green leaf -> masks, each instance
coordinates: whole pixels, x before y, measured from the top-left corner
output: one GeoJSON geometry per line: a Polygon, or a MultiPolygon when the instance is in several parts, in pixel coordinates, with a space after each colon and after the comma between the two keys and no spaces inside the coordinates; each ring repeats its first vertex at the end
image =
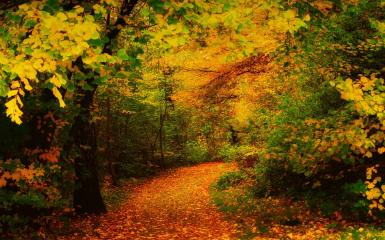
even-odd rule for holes
{"type": "Polygon", "coordinates": [[[223,7],[223,11],[225,12],[229,11],[231,7],[230,3],[226,2],[228,3],[225,3],[223,7]]]}
{"type": "Polygon", "coordinates": [[[6,82],[4,81],[0,81],[0,96],[2,97],[6,97],[9,90],[9,88],[6,82]]]}
{"type": "Polygon", "coordinates": [[[38,23],[34,20],[27,20],[24,24],[25,27],[30,28],[32,28],[38,23]]]}
{"type": "Polygon", "coordinates": [[[7,18],[15,23],[21,23],[22,19],[22,17],[18,15],[14,14],[10,12],[7,13],[7,18]]]}
{"type": "Polygon", "coordinates": [[[74,83],[73,82],[69,82],[67,85],[66,89],[70,92],[74,92],[76,89],[76,87],[74,83]]]}
{"type": "Polygon", "coordinates": [[[30,47],[26,47],[28,48],[24,48],[26,49],[24,50],[26,54],[31,55],[32,55],[33,51],[30,47]]]}
{"type": "Polygon", "coordinates": [[[118,49],[117,55],[121,60],[126,61],[130,59],[130,58],[124,49],[120,49],[119,51],[118,49]]]}
{"type": "Polygon", "coordinates": [[[10,80],[13,80],[17,78],[19,76],[17,74],[12,72],[10,76],[10,80]]]}
{"type": "Polygon", "coordinates": [[[127,75],[121,72],[119,72],[115,74],[115,78],[126,78],[127,76],[127,75]]]}
{"type": "Polygon", "coordinates": [[[108,78],[108,76],[102,76],[104,77],[99,77],[95,79],[94,83],[98,85],[105,84],[107,82],[108,78]]]}
{"type": "Polygon", "coordinates": [[[185,3],[184,2],[183,7],[189,9],[193,9],[194,7],[195,6],[191,3],[185,3]]]}
{"type": "Polygon", "coordinates": [[[58,4],[60,4],[58,0],[47,0],[47,1],[43,9],[43,10],[48,12],[52,14],[56,12],[60,9],[60,5],[58,4]]]}
{"type": "Polygon", "coordinates": [[[149,9],[146,8],[141,11],[142,16],[146,17],[150,15],[150,13],[149,9]]]}
{"type": "Polygon", "coordinates": [[[87,83],[85,83],[81,85],[82,89],[87,91],[91,91],[95,89],[90,85],[87,83]]]}
{"type": "Polygon", "coordinates": [[[149,0],[149,4],[157,13],[161,13],[165,11],[164,10],[163,8],[164,4],[165,4],[163,0],[149,0]]]}
{"type": "Polygon", "coordinates": [[[104,42],[100,39],[90,39],[89,41],[88,39],[88,44],[92,47],[100,47],[104,46],[104,42]]]}

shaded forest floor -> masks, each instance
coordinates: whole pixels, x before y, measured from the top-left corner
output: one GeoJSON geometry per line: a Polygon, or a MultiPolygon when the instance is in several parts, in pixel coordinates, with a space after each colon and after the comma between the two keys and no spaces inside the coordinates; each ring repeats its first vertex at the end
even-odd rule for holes
{"type": "Polygon", "coordinates": [[[183,239],[218,239],[351,239],[385,239],[380,231],[373,232],[363,225],[353,225],[340,219],[331,219],[323,218],[307,210],[304,203],[298,202],[293,202],[288,199],[274,199],[270,198],[262,199],[248,198],[247,194],[239,188],[232,188],[228,190],[219,192],[215,190],[215,181],[224,173],[236,170],[236,165],[224,163],[205,163],[199,165],[168,170],[153,178],[140,183],[126,183],[119,188],[118,193],[108,193],[109,197],[116,196],[121,200],[108,199],[110,211],[101,216],[90,216],[75,220],[71,224],[70,231],[64,236],[54,238],[63,240],[96,239],[122,240],[137,239],[176,240],[183,239]],[[381,238],[371,238],[376,236],[381,238]]]}

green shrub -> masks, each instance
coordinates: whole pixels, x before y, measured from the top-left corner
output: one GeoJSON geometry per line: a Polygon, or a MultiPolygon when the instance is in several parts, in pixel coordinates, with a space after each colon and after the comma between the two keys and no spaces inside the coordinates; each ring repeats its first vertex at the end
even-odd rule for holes
{"type": "Polygon", "coordinates": [[[206,162],[210,160],[210,157],[207,146],[204,145],[198,141],[189,141],[191,142],[187,142],[184,149],[186,161],[189,163],[193,163],[194,164],[199,163],[206,162]]]}
{"type": "Polygon", "coordinates": [[[225,162],[229,162],[237,159],[238,157],[238,153],[239,147],[238,145],[234,145],[226,144],[220,149],[218,153],[220,158],[224,160],[225,162]]]}
{"type": "Polygon", "coordinates": [[[237,171],[235,172],[230,172],[225,174],[221,176],[217,182],[216,186],[218,190],[224,190],[229,189],[229,188],[239,184],[247,179],[247,175],[243,172],[241,171],[237,171]]]}
{"type": "Polygon", "coordinates": [[[253,165],[257,162],[259,153],[259,149],[253,146],[247,145],[234,145],[226,144],[220,149],[218,153],[221,159],[222,159],[226,162],[230,162],[233,161],[237,162],[240,167],[242,168],[253,167],[253,165]]]}

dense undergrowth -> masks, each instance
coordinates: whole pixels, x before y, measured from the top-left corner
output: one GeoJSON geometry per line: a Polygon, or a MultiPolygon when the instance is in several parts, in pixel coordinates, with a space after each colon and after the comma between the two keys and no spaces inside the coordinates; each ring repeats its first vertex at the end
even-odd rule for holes
{"type": "MultiPolygon", "coordinates": [[[[270,120],[256,124],[262,133],[258,135],[260,141],[256,150],[249,149],[248,145],[255,146],[246,136],[239,143],[224,147],[219,151],[225,159],[235,159],[241,167],[240,171],[222,176],[215,187],[214,200],[221,209],[247,216],[249,209],[257,219],[273,220],[268,216],[258,217],[263,208],[267,215],[270,209],[278,209],[281,204],[286,209],[271,216],[286,218],[285,212],[298,203],[304,211],[312,211],[314,219],[325,217],[337,225],[345,221],[338,233],[347,227],[346,220],[352,225],[364,222],[380,225],[383,218],[385,195],[383,181],[384,119],[384,64],[383,59],[384,47],[383,10],[384,4],[380,1],[360,1],[352,5],[341,3],[335,5],[338,11],[319,12],[319,16],[312,19],[312,27],[302,30],[287,42],[285,48],[276,54],[276,61],[283,63],[278,78],[295,80],[295,88],[281,96],[274,107],[265,110],[272,112],[270,120]],[[250,159],[253,165],[245,166],[245,159],[250,159]],[[273,199],[277,204],[266,203],[267,199],[273,199]],[[290,199],[291,203],[279,203],[285,199],[290,199]]],[[[381,230],[369,231],[358,227],[333,236],[333,231],[325,230],[324,235],[344,239],[379,239],[383,237],[381,230]]],[[[307,220],[300,219],[303,213],[289,214],[291,216],[298,215],[293,221],[298,221],[298,226],[307,220]]],[[[297,3],[302,12],[311,11],[308,6],[297,3]]],[[[274,222],[282,225],[282,219],[274,219],[274,222]]],[[[267,227],[271,233],[274,224],[267,227]]],[[[261,223],[252,223],[254,227],[261,223]]]]}

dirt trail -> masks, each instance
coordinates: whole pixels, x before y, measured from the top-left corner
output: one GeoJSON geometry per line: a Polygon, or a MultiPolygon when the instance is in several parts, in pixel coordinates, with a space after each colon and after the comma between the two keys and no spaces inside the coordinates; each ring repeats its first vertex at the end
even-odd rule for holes
{"type": "Polygon", "coordinates": [[[221,213],[210,203],[209,187],[221,174],[234,168],[228,164],[220,163],[205,163],[196,166],[179,168],[165,173],[136,187],[130,195],[126,202],[118,209],[97,218],[90,218],[88,223],[83,221],[83,233],[73,234],[74,239],[152,239],[163,240],[200,239],[204,240],[209,239],[236,239],[235,234],[236,230],[233,224],[226,221],[221,213]]]}

